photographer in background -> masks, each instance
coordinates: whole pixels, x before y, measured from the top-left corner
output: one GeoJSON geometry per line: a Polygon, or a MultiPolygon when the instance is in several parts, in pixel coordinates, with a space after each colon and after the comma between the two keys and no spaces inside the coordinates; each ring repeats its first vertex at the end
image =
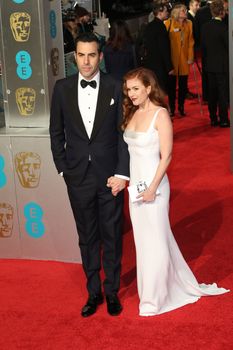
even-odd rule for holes
{"type": "Polygon", "coordinates": [[[70,9],[63,11],[63,31],[64,49],[64,54],[75,51],[75,41],[78,35],[78,19],[74,10],[70,9]]]}
{"type": "Polygon", "coordinates": [[[77,5],[74,10],[77,18],[77,25],[79,34],[83,33],[84,32],[93,32],[94,28],[92,23],[91,20],[91,14],[83,7],[77,5]]]}

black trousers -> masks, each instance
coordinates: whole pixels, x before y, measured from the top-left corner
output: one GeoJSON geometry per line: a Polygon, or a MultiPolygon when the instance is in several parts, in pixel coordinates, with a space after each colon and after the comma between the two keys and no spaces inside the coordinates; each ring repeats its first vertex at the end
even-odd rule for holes
{"type": "Polygon", "coordinates": [[[65,175],[65,179],[67,186],[68,193],[79,236],[79,244],[82,258],[83,268],[87,278],[87,289],[89,294],[96,294],[101,292],[101,282],[100,277],[101,261],[105,274],[104,289],[105,295],[118,292],[120,283],[121,258],[122,254],[122,227],[123,205],[123,191],[119,193],[116,198],[113,196],[110,189],[104,184],[100,185],[94,171],[93,167],[90,162],[85,177],[81,184],[76,185],[75,175],[65,175]]]}
{"type": "Polygon", "coordinates": [[[220,123],[223,123],[228,121],[228,86],[229,88],[228,81],[229,77],[227,73],[212,73],[208,72],[208,107],[211,121],[212,120],[217,120],[217,114],[219,115],[220,123]]]}
{"type": "Polygon", "coordinates": [[[176,92],[176,88],[177,80],[178,78],[178,105],[179,107],[183,107],[184,105],[185,99],[187,92],[187,85],[188,75],[179,75],[178,77],[174,75],[170,75],[169,78],[169,92],[168,90],[169,103],[171,111],[175,111],[176,92]]]}

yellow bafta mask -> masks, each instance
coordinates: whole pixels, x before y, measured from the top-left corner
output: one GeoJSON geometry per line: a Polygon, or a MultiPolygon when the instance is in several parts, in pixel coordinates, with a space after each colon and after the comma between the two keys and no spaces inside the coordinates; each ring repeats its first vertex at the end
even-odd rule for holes
{"type": "Polygon", "coordinates": [[[50,55],[51,62],[51,66],[52,70],[54,76],[57,76],[59,73],[59,52],[58,48],[52,48],[50,55]]]}
{"type": "Polygon", "coordinates": [[[40,177],[41,159],[39,155],[37,153],[33,152],[20,152],[15,155],[15,164],[16,170],[19,180],[21,184],[24,188],[34,188],[38,186],[39,184],[40,177]]]}
{"type": "Polygon", "coordinates": [[[34,112],[36,96],[36,91],[32,88],[23,87],[16,89],[15,96],[16,94],[16,101],[18,108],[20,114],[24,116],[28,116],[33,114],[34,112]]]}
{"type": "Polygon", "coordinates": [[[13,36],[16,42],[24,42],[28,41],[30,35],[30,31],[31,17],[28,13],[24,12],[15,12],[11,14],[10,19],[10,25],[13,36]]]}
{"type": "Polygon", "coordinates": [[[13,208],[10,204],[6,203],[0,203],[0,238],[6,238],[11,236],[12,235],[13,223],[13,208]]]}

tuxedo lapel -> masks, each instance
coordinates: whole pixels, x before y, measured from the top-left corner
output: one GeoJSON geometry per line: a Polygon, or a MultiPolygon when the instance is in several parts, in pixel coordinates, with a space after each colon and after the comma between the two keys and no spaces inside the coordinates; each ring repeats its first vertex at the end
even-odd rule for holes
{"type": "Polygon", "coordinates": [[[107,84],[106,77],[104,74],[100,73],[100,83],[98,96],[96,110],[95,119],[91,136],[91,140],[95,137],[98,132],[99,128],[101,127],[102,123],[106,116],[107,109],[109,108],[112,96],[113,96],[113,90],[114,86],[112,85],[107,84]]]}
{"type": "Polygon", "coordinates": [[[82,118],[79,107],[78,106],[78,75],[79,74],[75,75],[73,80],[71,80],[71,84],[69,86],[69,90],[68,88],[66,92],[67,94],[67,100],[69,104],[72,115],[74,122],[74,123],[85,137],[88,138],[88,137],[82,118]]]}

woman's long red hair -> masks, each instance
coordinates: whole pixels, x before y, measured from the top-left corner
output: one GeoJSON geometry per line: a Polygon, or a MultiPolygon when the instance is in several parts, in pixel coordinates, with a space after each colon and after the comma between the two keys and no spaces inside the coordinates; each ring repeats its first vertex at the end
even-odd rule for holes
{"type": "Polygon", "coordinates": [[[124,76],[123,81],[123,91],[124,95],[123,104],[123,116],[122,129],[125,130],[127,126],[133,115],[138,108],[138,106],[134,106],[132,102],[128,96],[126,82],[131,79],[137,79],[141,81],[145,87],[151,86],[151,91],[148,97],[149,97],[150,101],[156,105],[161,106],[167,108],[167,104],[165,101],[165,94],[158,84],[158,81],[154,73],[150,70],[143,67],[139,67],[130,71],[124,76]]]}

